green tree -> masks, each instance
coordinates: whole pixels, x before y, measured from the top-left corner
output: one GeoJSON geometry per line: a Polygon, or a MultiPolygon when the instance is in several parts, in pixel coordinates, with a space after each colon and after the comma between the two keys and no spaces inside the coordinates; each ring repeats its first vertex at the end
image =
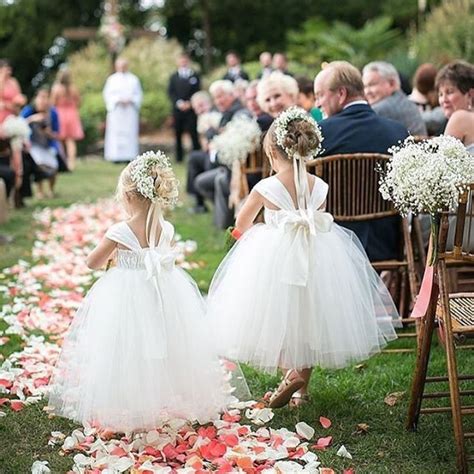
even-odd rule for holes
{"type": "Polygon", "coordinates": [[[390,17],[379,17],[365,22],[362,28],[357,29],[346,23],[339,21],[335,21],[329,25],[320,18],[313,18],[306,21],[300,29],[288,32],[288,51],[291,58],[309,66],[319,67],[322,61],[347,60],[359,67],[374,59],[383,59],[389,51],[395,47],[401,35],[400,31],[391,27],[393,22],[390,17]]]}
{"type": "Polygon", "coordinates": [[[474,0],[445,0],[440,6],[436,8],[429,14],[418,32],[412,31],[411,35],[412,51],[419,62],[431,62],[437,65],[442,65],[455,59],[463,59],[474,63],[474,0]]]}

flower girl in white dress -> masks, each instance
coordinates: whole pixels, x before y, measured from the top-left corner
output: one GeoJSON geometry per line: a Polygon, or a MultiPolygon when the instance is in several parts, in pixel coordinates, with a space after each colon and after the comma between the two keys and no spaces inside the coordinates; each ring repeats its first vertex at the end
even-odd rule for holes
{"type": "Polygon", "coordinates": [[[87,422],[111,430],[124,432],[153,429],[171,417],[203,422],[215,419],[225,406],[226,400],[222,370],[208,337],[209,332],[205,324],[203,302],[197,286],[184,270],[176,267],[172,241],[174,232],[172,224],[164,220],[161,211],[163,207],[171,207],[178,198],[178,183],[165,154],[149,152],[139,157],[125,168],[119,179],[118,194],[130,216],[129,220],[113,225],[87,259],[89,267],[95,269],[102,267],[115,250],[117,265],[106,272],[93,286],[76,315],[65,341],[51,386],[49,405],[56,413],[83,423],[87,422]]]}
{"type": "Polygon", "coordinates": [[[259,182],[253,189],[237,217],[236,229],[242,236],[222,262],[211,284],[208,305],[208,313],[217,331],[221,354],[272,373],[279,367],[287,374],[270,399],[270,407],[280,407],[291,401],[297,406],[307,399],[307,389],[312,367],[341,368],[379,352],[386,342],[396,338],[393,324],[399,324],[399,317],[389,294],[382,281],[371,266],[363,249],[355,234],[333,223],[333,217],[324,210],[328,187],[324,181],[306,172],[305,161],[317,155],[321,147],[322,136],[316,122],[301,109],[294,107],[284,112],[274,121],[265,138],[264,149],[276,174],[259,182]],[[263,206],[266,224],[251,225],[263,206]]]}

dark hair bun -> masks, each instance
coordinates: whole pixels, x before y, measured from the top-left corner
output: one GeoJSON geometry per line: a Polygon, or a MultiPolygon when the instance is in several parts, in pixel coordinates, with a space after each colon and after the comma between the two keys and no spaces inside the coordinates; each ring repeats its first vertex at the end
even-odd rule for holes
{"type": "Polygon", "coordinates": [[[312,154],[319,145],[320,141],[314,126],[306,120],[296,119],[290,122],[287,127],[287,132],[283,144],[285,148],[291,150],[302,157],[305,157],[312,154]]]}

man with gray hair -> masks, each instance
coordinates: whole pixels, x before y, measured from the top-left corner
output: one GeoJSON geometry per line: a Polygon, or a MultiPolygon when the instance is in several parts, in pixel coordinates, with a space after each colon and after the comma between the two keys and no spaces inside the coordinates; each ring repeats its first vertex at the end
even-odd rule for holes
{"type": "Polygon", "coordinates": [[[381,61],[376,61],[367,64],[363,69],[362,75],[365,94],[367,100],[377,114],[384,117],[394,120],[403,124],[412,135],[427,135],[427,131],[420,112],[414,103],[410,101],[401,89],[400,77],[397,71],[393,65],[387,62],[381,61]]]}
{"type": "MultiPolygon", "coordinates": [[[[205,197],[213,200],[215,187],[214,182],[218,172],[219,164],[217,159],[216,152],[211,149],[207,152],[201,151],[193,151],[190,156],[188,165],[187,182],[187,189],[188,193],[195,196],[196,200],[196,205],[191,211],[195,213],[208,212],[204,202],[205,197]]],[[[242,103],[234,97],[234,86],[232,82],[228,80],[217,80],[211,84],[209,91],[211,95],[215,106],[222,115],[217,129],[211,127],[205,132],[206,139],[210,142],[214,136],[220,133],[227,123],[231,121],[235,114],[243,109],[242,103]]]]}

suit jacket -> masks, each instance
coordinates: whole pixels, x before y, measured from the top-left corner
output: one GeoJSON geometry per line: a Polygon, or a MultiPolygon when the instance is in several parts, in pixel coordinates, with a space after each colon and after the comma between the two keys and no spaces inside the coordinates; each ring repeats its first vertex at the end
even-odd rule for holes
{"type": "Polygon", "coordinates": [[[234,71],[230,70],[229,69],[223,77],[224,80],[229,80],[234,83],[237,79],[249,80],[249,76],[243,69],[239,69],[238,74],[234,73],[234,71]]]}
{"type": "Polygon", "coordinates": [[[421,114],[416,104],[409,99],[402,91],[397,91],[372,105],[374,111],[382,117],[388,118],[403,124],[409,131],[412,135],[427,135],[427,130],[421,114]]]}
{"type": "MultiPolygon", "coordinates": [[[[249,113],[243,106],[241,102],[237,99],[235,99],[230,108],[222,113],[221,119],[219,123],[219,129],[224,127],[229,122],[230,122],[236,113],[249,113]]],[[[210,128],[205,133],[206,137],[209,141],[217,134],[219,133],[219,130],[214,128],[210,128]]]]}
{"type": "Polygon", "coordinates": [[[181,77],[177,71],[171,75],[168,86],[168,95],[173,105],[174,112],[182,112],[176,107],[176,103],[178,100],[189,101],[192,95],[200,90],[200,79],[199,75],[195,72],[191,70],[191,74],[186,78],[181,77]]]}
{"type": "MultiPolygon", "coordinates": [[[[324,139],[322,143],[324,150],[321,156],[352,153],[377,153],[388,154],[388,148],[405,139],[408,135],[406,128],[397,122],[378,116],[368,104],[355,104],[330,117],[319,122],[324,139]]],[[[363,222],[339,223],[345,227],[355,232],[359,238],[371,261],[399,258],[400,248],[400,220],[398,216],[363,222]]]]}

